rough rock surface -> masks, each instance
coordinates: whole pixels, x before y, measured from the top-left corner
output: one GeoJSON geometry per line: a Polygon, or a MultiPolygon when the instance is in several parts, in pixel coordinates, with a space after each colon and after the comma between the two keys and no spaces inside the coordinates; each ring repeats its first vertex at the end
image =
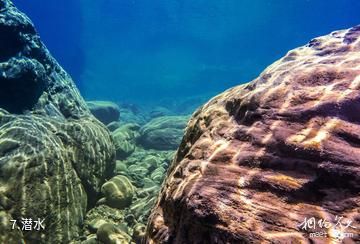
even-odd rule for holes
{"type": "Polygon", "coordinates": [[[117,121],[119,120],[120,116],[120,109],[118,105],[112,102],[108,101],[87,101],[87,105],[93,115],[100,121],[104,124],[107,125],[112,122],[117,121]]]}
{"type": "Polygon", "coordinates": [[[103,193],[105,197],[103,198],[106,204],[114,208],[123,209],[129,206],[131,203],[134,193],[134,187],[127,177],[121,175],[117,175],[110,180],[105,183],[102,187],[102,193],[103,193]]]}
{"type": "Polygon", "coordinates": [[[360,212],[360,26],[347,30],[334,32],[329,35],[314,39],[307,45],[291,51],[284,57],[269,67],[253,82],[233,88],[215,97],[195,113],[188,126],[186,133],[149,221],[147,229],[146,243],[331,243],[335,243],[339,233],[354,233],[353,237],[343,239],[349,243],[360,243],[360,212]],[[310,229],[304,230],[301,222],[312,217],[330,222],[333,227],[320,229],[318,224],[315,231],[325,231],[328,235],[322,238],[309,236],[310,229]],[[352,221],[352,227],[341,230],[336,226],[336,216],[343,217],[343,222],[352,221]]]}
{"type": "Polygon", "coordinates": [[[28,17],[18,11],[9,0],[0,0],[0,156],[0,243],[68,243],[79,235],[88,204],[92,204],[92,198],[88,198],[89,193],[93,197],[100,194],[100,187],[113,172],[115,164],[115,149],[107,129],[92,116],[70,77],[51,56],[41,41],[28,17]],[[45,229],[40,231],[22,231],[21,218],[44,219],[45,229]],[[17,227],[12,231],[12,220],[17,220],[17,227]]]}

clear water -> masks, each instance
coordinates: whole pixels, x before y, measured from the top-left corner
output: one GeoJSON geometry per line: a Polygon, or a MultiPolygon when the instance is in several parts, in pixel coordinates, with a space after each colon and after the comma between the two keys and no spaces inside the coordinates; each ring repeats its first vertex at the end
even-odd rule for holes
{"type": "MultiPolygon", "coordinates": [[[[48,197],[41,190],[33,189],[34,184],[25,180],[25,168],[31,180],[35,174],[49,190],[49,204],[45,201],[46,208],[40,213],[49,216],[46,228],[56,229],[55,233],[37,235],[30,232],[23,232],[27,243],[38,243],[39,238],[62,240],[87,241],[93,243],[112,237],[119,239],[122,234],[138,244],[143,237],[150,211],[156,201],[162,183],[182,138],[189,116],[196,108],[213,96],[231,87],[250,81],[258,76],[263,69],[292,49],[305,44],[313,38],[360,24],[360,0],[102,0],[13,0],[17,7],[32,19],[43,41],[54,56],[72,77],[86,100],[107,100],[118,104],[98,101],[87,103],[91,110],[109,129],[104,138],[99,137],[104,133],[95,133],[97,143],[91,141],[83,147],[76,146],[94,134],[88,132],[92,126],[81,127],[82,123],[89,123],[90,118],[68,119],[69,126],[60,122],[53,125],[45,120],[46,126],[41,127],[34,143],[39,139],[59,141],[59,157],[43,155],[53,149],[53,143],[48,151],[46,142],[40,149],[28,150],[33,145],[27,142],[42,124],[37,122],[36,112],[14,117],[13,127],[22,133],[9,133],[7,118],[0,122],[5,123],[0,134],[0,158],[7,152],[18,148],[18,141],[7,135],[24,140],[24,157],[3,157],[0,169],[21,176],[20,187],[6,189],[8,182],[4,181],[0,171],[0,183],[7,182],[0,192],[0,219],[4,219],[1,214],[9,210],[1,204],[11,205],[5,193],[22,188],[19,200],[14,209],[21,208],[21,213],[32,209],[32,202],[48,197]],[[111,154],[104,144],[116,147],[116,160],[109,159],[108,165],[116,166],[102,186],[101,193],[93,189],[86,189],[86,195],[68,195],[68,189],[75,189],[73,178],[86,188],[97,177],[103,177],[104,172],[94,172],[98,163],[94,156],[111,154]],[[90,175],[65,177],[65,168],[77,167],[76,157],[81,158],[80,167],[89,161],[90,175]],[[60,189],[60,181],[46,180],[47,176],[59,178],[63,171],[66,191],[56,194],[59,200],[52,198],[51,189],[60,189]],[[44,161],[44,169],[33,163],[32,156],[37,153],[41,154],[36,159],[44,161]],[[64,171],[57,170],[55,175],[48,168],[48,160],[50,169],[63,163],[64,171]],[[29,127],[31,137],[24,133],[20,121],[29,127]],[[77,209],[67,206],[79,206],[87,211],[85,216],[77,209]],[[49,138],[42,127],[51,129],[49,138]],[[15,163],[16,170],[11,167],[12,159],[15,163]],[[114,137],[110,143],[108,132],[114,137]],[[77,152],[84,148],[91,148],[84,152],[77,152]],[[87,199],[87,204],[76,204],[87,199]],[[68,155],[80,154],[73,159],[68,155]],[[32,189],[35,194],[25,194],[32,189]],[[39,173],[27,168],[39,169],[39,173]],[[66,221],[62,217],[66,209],[66,221]],[[48,186],[48,182],[57,186],[48,186]],[[83,156],[88,151],[92,154],[83,156]],[[30,126],[32,120],[36,124],[30,126]]],[[[215,148],[215,158],[224,145],[217,143],[202,154],[206,155],[215,148]]],[[[50,114],[58,114],[58,109],[49,102],[44,109],[50,114]]],[[[213,216],[204,214],[203,220],[214,221],[213,216]]],[[[3,231],[4,221],[0,221],[0,244],[3,231]]],[[[199,154],[202,146],[211,141],[205,139],[195,154],[199,154]]],[[[11,102],[14,100],[11,94],[6,94],[11,102]]],[[[29,81],[15,78],[22,84],[29,81]]],[[[225,151],[223,160],[227,161],[228,156],[225,151]]],[[[4,179],[18,179],[11,175],[4,179]]],[[[184,170],[195,169],[196,164],[184,170]]],[[[13,39],[2,38],[8,43],[13,39]]],[[[20,106],[17,110],[22,111],[24,107],[20,106]]],[[[0,116],[4,115],[0,107],[0,116]]],[[[315,125],[311,132],[317,130],[315,125]]]]}
{"type": "Polygon", "coordinates": [[[360,1],[356,0],[168,0],[84,0],[80,1],[68,0],[59,1],[55,0],[15,0],[16,5],[31,17],[45,43],[52,53],[73,77],[86,99],[98,99],[132,103],[169,106],[174,103],[195,104],[200,103],[215,94],[235,85],[249,81],[254,78],[268,65],[285,54],[288,50],[307,43],[311,38],[329,33],[334,30],[348,28],[360,23],[360,1]]]}

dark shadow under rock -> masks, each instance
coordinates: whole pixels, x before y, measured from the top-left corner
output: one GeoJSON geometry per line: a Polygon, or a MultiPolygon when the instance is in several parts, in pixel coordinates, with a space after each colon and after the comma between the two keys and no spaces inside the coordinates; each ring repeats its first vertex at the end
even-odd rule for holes
{"type": "Polygon", "coordinates": [[[0,70],[2,71],[0,74],[0,107],[7,110],[9,112],[18,114],[22,113],[26,110],[31,110],[38,101],[48,83],[45,70],[39,62],[33,59],[21,58],[23,59],[12,59],[5,63],[0,63],[0,70]]]}

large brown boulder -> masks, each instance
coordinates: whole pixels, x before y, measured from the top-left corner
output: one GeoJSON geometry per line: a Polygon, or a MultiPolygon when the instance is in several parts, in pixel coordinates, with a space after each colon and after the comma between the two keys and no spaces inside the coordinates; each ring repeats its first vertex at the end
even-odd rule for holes
{"type": "Polygon", "coordinates": [[[352,233],[352,237],[346,238],[349,243],[360,242],[359,230],[360,212],[360,26],[347,30],[334,32],[329,35],[314,39],[307,45],[291,51],[284,57],[269,67],[253,82],[233,88],[215,97],[195,113],[189,124],[178,152],[148,223],[146,243],[307,243],[335,241],[339,233],[352,233]],[[302,221],[316,217],[316,230],[302,228],[302,221]],[[335,216],[343,217],[342,223],[346,226],[347,221],[351,221],[351,227],[341,231],[335,216]],[[333,224],[328,228],[320,228],[318,220],[325,220],[333,224]],[[325,232],[326,237],[311,237],[313,232],[325,232]]]}

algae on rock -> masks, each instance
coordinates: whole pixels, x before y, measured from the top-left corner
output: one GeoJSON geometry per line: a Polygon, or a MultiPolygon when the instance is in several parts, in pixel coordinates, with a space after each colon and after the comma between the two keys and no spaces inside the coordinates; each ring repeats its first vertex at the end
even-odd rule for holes
{"type": "Polygon", "coordinates": [[[0,0],[1,50],[11,50],[11,52],[0,52],[0,175],[0,217],[0,243],[20,242],[33,243],[67,243],[80,236],[86,209],[95,203],[91,200],[99,195],[101,185],[112,176],[115,164],[115,149],[111,138],[106,128],[93,117],[70,77],[51,56],[37,34],[31,21],[8,0],[0,0]],[[9,230],[10,220],[16,220],[19,225],[22,218],[37,218],[44,219],[45,230],[28,232],[17,229],[13,231],[9,230]],[[3,221],[9,221],[7,226],[3,225],[3,221]]]}
{"type": "Polygon", "coordinates": [[[114,139],[116,151],[116,155],[117,159],[124,159],[129,156],[135,151],[136,147],[136,141],[139,136],[140,135],[138,131],[141,127],[138,125],[133,123],[129,123],[121,126],[111,133],[114,139]]]}
{"type": "MultiPolygon", "coordinates": [[[[23,218],[38,218],[45,219],[45,230],[38,232],[7,231],[6,226],[0,223],[0,243],[10,241],[32,243],[84,243],[124,241],[131,241],[130,237],[137,239],[144,235],[144,226],[174,151],[145,150],[141,147],[160,149],[175,149],[180,142],[182,133],[187,120],[180,117],[158,117],[141,129],[138,124],[130,123],[121,124],[118,120],[119,109],[116,105],[107,103],[85,103],[70,77],[51,56],[40,40],[30,20],[16,9],[10,1],[0,0],[2,8],[0,12],[0,26],[8,35],[0,38],[13,38],[16,52],[8,56],[0,52],[0,83],[2,87],[0,94],[0,215],[3,221],[14,219],[19,221],[23,218]],[[92,115],[87,105],[92,106],[92,110],[99,120],[92,115]],[[118,159],[115,177],[115,151],[118,159]],[[111,135],[103,123],[108,124],[112,131],[111,135]]],[[[147,116],[137,115],[136,107],[128,106],[128,119],[144,124],[147,116]]],[[[163,109],[159,109],[150,115],[154,117],[169,113],[163,109]]]]}
{"type": "Polygon", "coordinates": [[[107,223],[101,225],[97,231],[96,235],[98,240],[99,241],[105,244],[126,244],[130,243],[131,237],[126,233],[122,231],[114,225],[107,223]]]}
{"type": "Polygon", "coordinates": [[[108,130],[112,132],[119,128],[119,127],[123,124],[118,121],[114,121],[112,122],[108,124],[107,123],[107,128],[110,129],[108,130]]]}
{"type": "Polygon", "coordinates": [[[132,199],[134,195],[134,187],[127,177],[120,175],[114,177],[110,180],[105,183],[102,187],[102,192],[105,197],[103,201],[108,205],[114,208],[123,209],[127,207],[131,204],[132,199]]]}

